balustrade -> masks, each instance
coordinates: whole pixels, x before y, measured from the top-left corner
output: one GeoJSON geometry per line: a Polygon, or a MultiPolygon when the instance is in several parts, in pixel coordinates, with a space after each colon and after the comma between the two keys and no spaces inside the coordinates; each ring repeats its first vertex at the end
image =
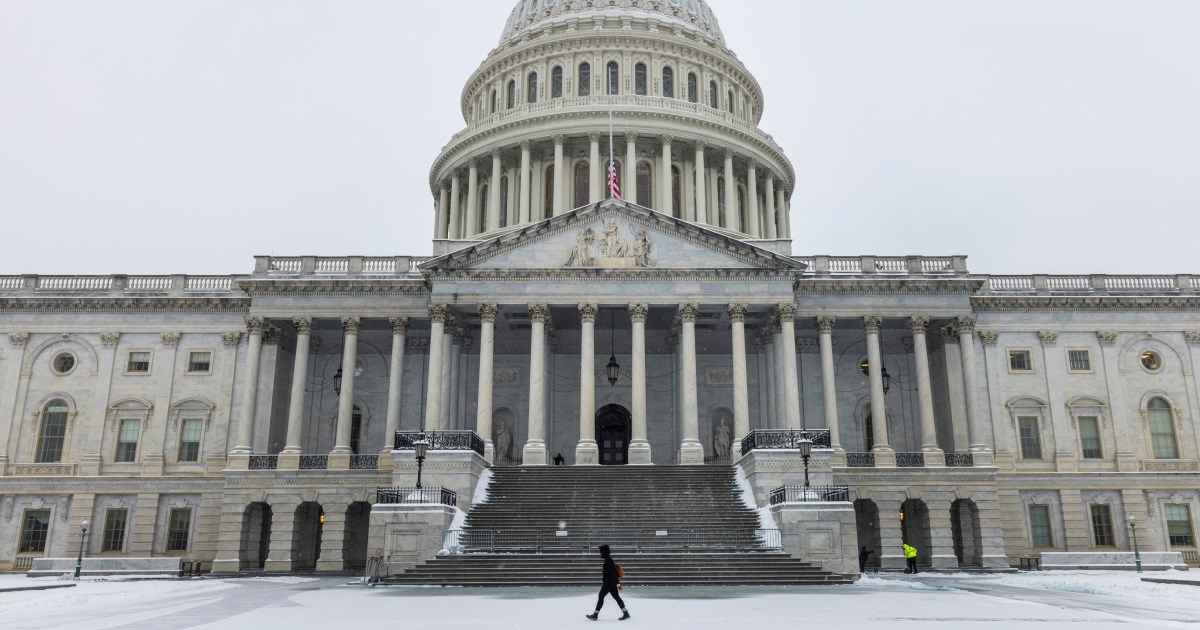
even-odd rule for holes
{"type": "Polygon", "coordinates": [[[376,493],[375,504],[437,504],[451,506],[457,505],[457,492],[441,487],[391,487],[389,488],[377,488],[376,493]]]}
{"type": "Polygon", "coordinates": [[[830,434],[829,429],[816,429],[812,430],[756,430],[749,433],[741,442],[741,455],[757,449],[798,449],[799,440],[807,438],[811,440],[815,449],[831,449],[830,434]]]}
{"type": "Polygon", "coordinates": [[[849,488],[845,486],[780,486],[771,492],[769,499],[771,506],[782,503],[833,502],[850,502],[849,488]]]}
{"type": "Polygon", "coordinates": [[[484,452],[484,440],[473,431],[448,431],[430,431],[425,433],[410,431],[397,431],[395,435],[394,448],[401,451],[414,450],[414,443],[423,436],[425,440],[429,443],[428,450],[432,451],[441,450],[467,450],[474,451],[482,456],[484,452]]]}

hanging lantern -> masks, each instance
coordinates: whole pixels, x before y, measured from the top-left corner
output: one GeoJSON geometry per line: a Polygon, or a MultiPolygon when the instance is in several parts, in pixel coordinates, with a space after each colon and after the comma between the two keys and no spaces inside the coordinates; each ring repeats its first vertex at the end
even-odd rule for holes
{"type": "Polygon", "coordinates": [[[890,388],[890,376],[886,368],[887,367],[881,367],[881,373],[882,387],[885,395],[889,392],[890,388]]]}
{"type": "Polygon", "coordinates": [[[606,374],[611,386],[614,386],[619,379],[620,370],[620,366],[617,361],[614,354],[610,358],[608,365],[606,367],[606,374]]]}
{"type": "Polygon", "coordinates": [[[343,370],[339,367],[334,377],[334,385],[335,393],[340,396],[342,388],[343,376],[343,370]]]}

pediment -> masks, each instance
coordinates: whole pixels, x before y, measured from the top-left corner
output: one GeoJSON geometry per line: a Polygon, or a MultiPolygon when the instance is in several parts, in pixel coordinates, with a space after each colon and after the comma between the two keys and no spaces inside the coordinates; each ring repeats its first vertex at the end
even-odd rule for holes
{"type": "Polygon", "coordinates": [[[733,270],[799,270],[805,267],[802,263],[755,246],[707,227],[680,220],[619,200],[606,200],[514,231],[429,261],[420,267],[428,271],[493,270],[654,270],[724,269],[733,270]]]}

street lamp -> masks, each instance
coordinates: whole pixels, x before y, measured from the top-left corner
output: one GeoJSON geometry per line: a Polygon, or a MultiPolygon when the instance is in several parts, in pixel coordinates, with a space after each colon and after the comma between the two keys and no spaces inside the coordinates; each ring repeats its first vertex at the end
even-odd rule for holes
{"type": "Polygon", "coordinates": [[[89,522],[85,519],[82,523],[80,546],[74,573],[74,579],[79,581],[82,567],[82,558],[88,531],[89,526],[89,522]]]}
{"type": "Polygon", "coordinates": [[[1131,537],[1132,537],[1135,554],[1135,559],[1136,571],[1141,574],[1142,570],[1142,564],[1136,536],[1136,522],[1134,516],[1129,515],[1128,520],[1131,530],[1131,537]]]}
{"type": "Polygon", "coordinates": [[[334,384],[335,394],[338,396],[342,395],[341,394],[343,378],[343,370],[339,367],[336,372],[334,378],[334,384]]]}
{"type": "Polygon", "coordinates": [[[883,393],[886,395],[890,390],[890,384],[891,378],[885,366],[881,366],[881,376],[883,393]]]}
{"type": "Polygon", "coordinates": [[[423,464],[429,444],[424,433],[421,433],[413,444],[416,458],[418,465],[418,474],[416,484],[416,488],[418,491],[422,489],[421,479],[423,464]]]}
{"type": "Polygon", "coordinates": [[[804,465],[805,477],[804,486],[806,489],[810,487],[809,474],[809,461],[813,445],[813,441],[806,437],[801,437],[797,442],[804,465]]]}

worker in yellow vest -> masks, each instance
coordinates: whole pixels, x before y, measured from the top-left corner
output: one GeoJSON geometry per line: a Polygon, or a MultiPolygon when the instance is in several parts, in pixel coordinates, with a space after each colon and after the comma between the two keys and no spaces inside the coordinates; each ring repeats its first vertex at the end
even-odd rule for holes
{"type": "Polygon", "coordinates": [[[902,546],[903,553],[906,560],[906,566],[905,573],[909,573],[914,574],[918,573],[916,560],[917,556],[917,549],[907,543],[903,543],[902,546]]]}

